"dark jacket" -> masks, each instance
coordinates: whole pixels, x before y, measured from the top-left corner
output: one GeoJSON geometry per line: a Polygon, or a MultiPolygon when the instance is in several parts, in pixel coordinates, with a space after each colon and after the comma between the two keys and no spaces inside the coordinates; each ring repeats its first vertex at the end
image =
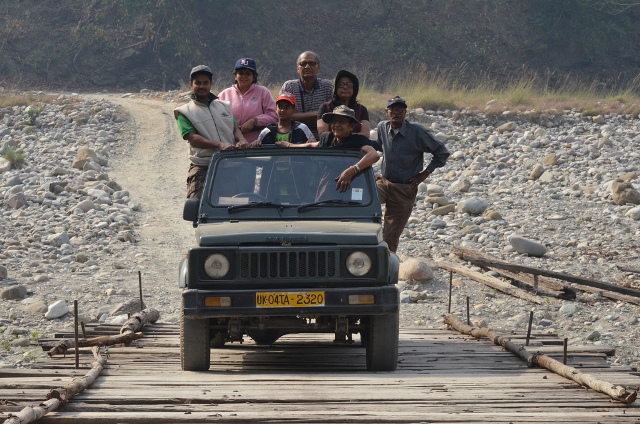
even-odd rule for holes
{"type": "MultiPolygon", "coordinates": [[[[292,121],[291,130],[289,134],[289,142],[293,144],[299,144],[306,143],[308,140],[307,136],[303,130],[299,128],[300,124],[298,121],[292,121]]],[[[278,123],[269,124],[265,127],[270,131],[262,140],[262,145],[271,145],[275,144],[276,140],[276,135],[278,132],[278,123]]]]}
{"type": "MultiPolygon", "coordinates": [[[[349,101],[348,107],[354,110],[356,114],[355,118],[359,121],[363,120],[369,120],[369,116],[366,107],[365,107],[356,101],[359,90],[359,81],[355,75],[345,70],[340,70],[337,74],[334,80],[334,88],[332,100],[323,104],[319,110],[318,115],[318,119],[322,119],[322,115],[325,113],[332,112],[334,108],[343,104],[337,94],[339,80],[344,77],[349,78],[353,83],[353,94],[349,101]]],[[[360,123],[354,124],[353,132],[358,133],[361,131],[362,127],[360,123]]]]}

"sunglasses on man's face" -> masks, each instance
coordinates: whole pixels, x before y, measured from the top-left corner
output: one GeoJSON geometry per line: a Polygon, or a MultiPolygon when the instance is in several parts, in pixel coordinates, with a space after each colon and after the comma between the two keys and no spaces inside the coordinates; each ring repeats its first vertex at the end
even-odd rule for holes
{"type": "Polygon", "coordinates": [[[303,61],[299,63],[299,66],[303,68],[307,66],[311,67],[315,67],[317,64],[317,62],[315,61],[303,61]]]}

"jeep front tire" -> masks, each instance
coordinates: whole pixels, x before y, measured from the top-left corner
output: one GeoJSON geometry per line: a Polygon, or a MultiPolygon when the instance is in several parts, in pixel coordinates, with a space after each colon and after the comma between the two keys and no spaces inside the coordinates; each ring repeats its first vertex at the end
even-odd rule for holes
{"type": "Polygon", "coordinates": [[[390,314],[369,316],[369,327],[368,334],[363,338],[367,341],[366,350],[367,371],[395,371],[397,367],[398,357],[399,321],[399,311],[390,314]]]}

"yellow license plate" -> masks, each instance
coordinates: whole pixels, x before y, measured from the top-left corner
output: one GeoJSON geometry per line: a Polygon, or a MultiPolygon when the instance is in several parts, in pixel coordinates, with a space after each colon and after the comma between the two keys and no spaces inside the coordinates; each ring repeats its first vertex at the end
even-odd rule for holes
{"type": "Polygon", "coordinates": [[[256,308],[287,307],[301,307],[324,306],[325,299],[325,295],[324,291],[315,291],[311,292],[256,292],[256,308]]]}

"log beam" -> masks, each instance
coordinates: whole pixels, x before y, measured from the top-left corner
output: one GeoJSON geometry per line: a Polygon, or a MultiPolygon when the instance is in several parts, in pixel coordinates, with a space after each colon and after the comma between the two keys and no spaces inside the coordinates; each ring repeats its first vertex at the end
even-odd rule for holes
{"type": "Polygon", "coordinates": [[[572,367],[567,366],[556,360],[546,355],[538,353],[534,354],[529,354],[524,346],[519,345],[512,342],[507,338],[496,333],[495,331],[488,328],[482,328],[472,327],[463,323],[454,314],[447,314],[444,318],[445,323],[460,333],[470,335],[475,338],[486,337],[495,344],[503,347],[516,355],[523,360],[530,366],[539,366],[571,380],[581,385],[607,395],[613,399],[621,402],[627,404],[633,403],[637,397],[637,390],[630,391],[623,387],[601,380],[597,379],[591,375],[579,371],[572,367]]]}
{"type": "Polygon", "coordinates": [[[455,272],[458,274],[466,276],[495,289],[530,302],[538,304],[542,304],[542,299],[539,297],[519,288],[515,287],[504,281],[488,275],[479,272],[473,271],[460,264],[444,260],[439,260],[437,263],[439,267],[446,270],[455,272]]]}

